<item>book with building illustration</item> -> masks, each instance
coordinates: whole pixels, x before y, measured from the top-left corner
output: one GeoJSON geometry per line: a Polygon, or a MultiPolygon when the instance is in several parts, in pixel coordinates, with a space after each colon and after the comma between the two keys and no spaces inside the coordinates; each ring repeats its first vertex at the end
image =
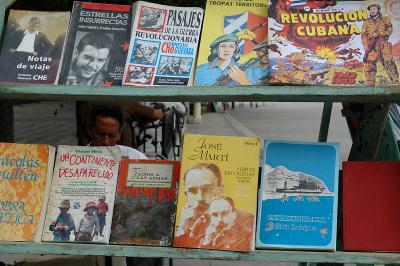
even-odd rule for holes
{"type": "Polygon", "coordinates": [[[400,239],[397,237],[400,233],[400,223],[398,209],[400,202],[398,195],[398,189],[400,185],[400,163],[393,161],[348,161],[343,163],[343,176],[342,180],[343,202],[343,250],[350,251],[400,252],[400,239]]]}
{"type": "Polygon", "coordinates": [[[163,5],[142,1],[138,1],[133,4],[133,23],[128,56],[126,60],[123,84],[130,85],[148,86],[151,85],[189,85],[193,75],[203,17],[203,9],[198,7],[179,7],[163,5]]]}
{"type": "Polygon", "coordinates": [[[336,250],[336,231],[338,198],[339,144],[329,143],[296,142],[282,141],[270,141],[266,140],[264,145],[260,188],[259,192],[256,243],[256,248],[303,249],[336,250]]]}
{"type": "Polygon", "coordinates": [[[55,83],[64,44],[65,37],[68,26],[70,12],[50,12],[38,11],[16,10],[11,9],[9,13],[8,20],[5,28],[0,57],[0,82],[15,83],[44,84],[53,84],[55,83]]]}
{"type": "Polygon", "coordinates": [[[365,86],[387,86],[399,84],[400,52],[400,19],[399,4],[398,0],[362,1],[319,1],[269,0],[269,17],[268,44],[270,83],[277,84],[291,84],[365,86]]]}
{"type": "Polygon", "coordinates": [[[204,86],[223,86],[258,85],[267,83],[268,66],[267,43],[268,17],[268,2],[263,0],[241,0],[221,1],[207,0],[203,27],[195,76],[195,85],[204,86]]]}
{"type": "Polygon", "coordinates": [[[180,163],[176,161],[158,160],[141,160],[123,159],[121,163],[114,208],[110,241],[111,244],[138,245],[165,246],[171,246],[174,227],[176,209],[177,189],[178,184],[180,163]]]}
{"type": "Polygon", "coordinates": [[[115,85],[121,85],[126,57],[128,51],[132,17],[130,5],[109,4],[74,1],[68,33],[66,39],[66,46],[63,56],[62,65],[58,77],[58,84],[79,85],[102,85],[106,86],[115,85]]]}
{"type": "Polygon", "coordinates": [[[111,229],[111,224],[118,173],[119,163],[121,159],[121,152],[117,146],[104,146],[100,147],[59,145],[57,149],[52,183],[45,221],[42,236],[42,241],[71,242],[108,243],[111,229]]]}
{"type": "Polygon", "coordinates": [[[30,144],[0,143],[0,177],[1,181],[0,186],[1,212],[0,241],[31,241],[40,242],[42,230],[50,189],[54,162],[55,148],[45,144],[30,144]]]}
{"type": "Polygon", "coordinates": [[[242,251],[248,252],[254,249],[255,218],[256,213],[260,147],[260,142],[259,138],[190,134],[184,134],[180,180],[175,228],[174,241],[173,245],[176,247],[214,249],[219,250],[242,251]]]}

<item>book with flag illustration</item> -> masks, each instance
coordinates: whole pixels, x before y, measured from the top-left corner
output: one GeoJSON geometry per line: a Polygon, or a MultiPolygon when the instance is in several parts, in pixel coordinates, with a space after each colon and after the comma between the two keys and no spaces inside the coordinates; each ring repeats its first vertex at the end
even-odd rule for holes
{"type": "Polygon", "coordinates": [[[129,85],[139,85],[143,86],[156,85],[190,85],[193,75],[203,17],[203,9],[198,7],[180,7],[163,5],[142,1],[138,1],[133,4],[133,21],[131,38],[128,56],[126,60],[124,76],[124,84],[129,85]]]}
{"type": "Polygon", "coordinates": [[[179,177],[179,171],[180,165],[178,161],[156,160],[139,160],[123,159],[121,163],[113,216],[110,243],[115,244],[151,245],[156,246],[171,246],[175,219],[177,188],[179,177]]]}
{"type": "Polygon", "coordinates": [[[400,163],[393,161],[349,161],[343,163],[343,234],[343,249],[347,251],[373,251],[396,252],[400,252],[400,239],[397,237],[400,233],[400,223],[398,209],[400,202],[398,195],[398,189],[400,185],[400,163]]]}
{"type": "Polygon", "coordinates": [[[254,238],[259,163],[260,147],[260,142],[258,138],[229,136],[185,134],[183,146],[180,180],[175,228],[174,241],[173,245],[177,247],[214,249],[219,250],[242,251],[248,252],[254,249],[254,238]]]}
{"type": "Polygon", "coordinates": [[[204,86],[227,86],[250,85],[265,84],[267,79],[268,69],[267,42],[268,16],[268,3],[263,0],[250,0],[244,1],[240,0],[222,1],[218,1],[208,0],[206,5],[204,21],[195,76],[195,85],[204,86]]]}
{"type": "Polygon", "coordinates": [[[40,241],[50,189],[54,162],[55,148],[45,144],[30,144],[0,143],[0,177],[1,181],[0,186],[1,212],[0,241],[40,241]]]}
{"type": "Polygon", "coordinates": [[[56,80],[57,75],[63,50],[65,37],[68,25],[70,12],[52,12],[38,11],[16,10],[11,9],[9,13],[7,24],[6,24],[0,57],[0,82],[39,84],[54,84],[56,80]]]}
{"type": "Polygon", "coordinates": [[[121,152],[117,146],[104,146],[100,147],[59,145],[57,149],[53,177],[45,221],[42,236],[42,241],[66,242],[81,242],[108,243],[111,229],[111,222],[114,204],[115,193],[118,175],[118,169],[121,158],[121,152]]]}
{"type": "Polygon", "coordinates": [[[269,0],[268,45],[270,84],[290,84],[366,86],[387,86],[399,84],[400,52],[400,19],[397,0],[377,1],[316,1],[294,0],[269,0]]]}
{"type": "Polygon", "coordinates": [[[106,86],[115,85],[121,85],[126,57],[128,52],[132,17],[130,5],[125,5],[94,3],[74,1],[68,33],[66,39],[66,47],[64,50],[62,64],[58,77],[58,84],[79,85],[102,85],[106,86]]]}
{"type": "Polygon", "coordinates": [[[264,145],[262,171],[258,205],[258,214],[256,240],[256,248],[302,249],[331,250],[336,250],[336,235],[338,198],[339,144],[329,143],[296,142],[282,141],[270,141],[266,140],[264,145]]]}

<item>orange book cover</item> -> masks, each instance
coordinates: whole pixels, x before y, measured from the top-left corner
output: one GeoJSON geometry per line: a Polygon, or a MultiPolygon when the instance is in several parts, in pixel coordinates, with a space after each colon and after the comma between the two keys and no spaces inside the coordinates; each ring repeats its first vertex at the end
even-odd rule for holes
{"type": "Polygon", "coordinates": [[[183,148],[180,179],[174,240],[174,247],[199,248],[238,251],[250,251],[254,249],[255,217],[256,211],[260,148],[260,142],[258,138],[243,137],[185,134],[183,148]]]}
{"type": "Polygon", "coordinates": [[[0,241],[40,241],[40,237],[43,226],[44,216],[46,209],[49,189],[50,189],[54,158],[55,148],[45,144],[28,144],[0,143],[0,193],[1,197],[0,230],[0,241]]]}

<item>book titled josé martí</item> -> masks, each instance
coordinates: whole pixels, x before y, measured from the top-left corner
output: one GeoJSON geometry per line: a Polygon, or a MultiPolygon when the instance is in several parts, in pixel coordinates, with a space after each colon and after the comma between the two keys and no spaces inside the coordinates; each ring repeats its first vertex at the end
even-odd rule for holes
{"type": "Polygon", "coordinates": [[[75,1],[73,6],[70,23],[66,40],[66,45],[63,57],[62,66],[58,78],[58,84],[81,85],[102,85],[106,86],[115,85],[121,85],[125,61],[129,46],[129,42],[132,18],[130,5],[124,5],[93,3],[75,1]]]}
{"type": "Polygon", "coordinates": [[[133,4],[133,22],[132,33],[128,56],[126,59],[124,78],[123,84],[144,86],[153,85],[191,85],[191,79],[193,75],[203,17],[203,9],[198,7],[180,7],[161,5],[142,1],[138,1],[133,4]]]}
{"type": "Polygon", "coordinates": [[[54,161],[55,148],[51,146],[43,144],[28,144],[0,143],[0,199],[1,203],[0,236],[0,241],[40,241],[50,188],[54,161]]]}
{"type": "Polygon", "coordinates": [[[44,227],[41,241],[70,242],[108,243],[111,229],[111,224],[118,173],[119,163],[121,159],[120,151],[117,146],[103,147],[79,146],[58,145],[51,188],[44,227]]]}
{"type": "Polygon", "coordinates": [[[339,145],[334,143],[315,143],[305,142],[271,141],[266,140],[264,145],[261,182],[260,186],[258,206],[258,215],[256,241],[256,248],[304,249],[336,250],[336,244],[337,206],[338,202],[338,157],[339,145]]]}
{"type": "Polygon", "coordinates": [[[301,1],[269,0],[269,40],[269,57],[270,83],[346,86],[387,86],[399,84],[400,52],[400,16],[397,0],[375,1],[301,1]]]}
{"type": "Polygon", "coordinates": [[[67,30],[70,12],[49,12],[18,10],[10,10],[3,41],[0,58],[0,81],[14,83],[45,84],[54,84],[56,79],[57,74],[64,44],[65,35],[67,30]]]}
{"type": "Polygon", "coordinates": [[[156,160],[137,160],[123,159],[121,163],[114,209],[110,242],[111,244],[166,246],[172,245],[172,238],[174,227],[176,208],[177,188],[179,177],[179,169],[180,165],[178,161],[156,160]]]}
{"type": "Polygon", "coordinates": [[[254,240],[256,205],[260,148],[260,142],[258,138],[243,137],[185,134],[183,148],[177,210],[177,217],[175,225],[174,246],[178,247],[241,251],[250,251],[254,249],[254,240]]]}

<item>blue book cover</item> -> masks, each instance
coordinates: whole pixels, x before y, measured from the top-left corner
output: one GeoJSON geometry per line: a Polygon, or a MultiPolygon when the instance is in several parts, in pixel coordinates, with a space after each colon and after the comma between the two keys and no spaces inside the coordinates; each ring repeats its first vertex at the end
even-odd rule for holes
{"type": "Polygon", "coordinates": [[[261,182],[259,196],[256,243],[256,248],[306,249],[329,250],[336,250],[336,236],[338,193],[339,144],[333,143],[321,143],[274,141],[265,141],[264,148],[261,182]]]}

